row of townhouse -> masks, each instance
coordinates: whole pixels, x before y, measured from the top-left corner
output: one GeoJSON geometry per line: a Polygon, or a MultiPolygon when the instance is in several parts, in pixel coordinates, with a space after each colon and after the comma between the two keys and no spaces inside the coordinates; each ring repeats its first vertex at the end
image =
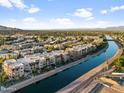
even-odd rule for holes
{"type": "Polygon", "coordinates": [[[71,48],[67,48],[66,51],[68,51],[71,58],[72,59],[76,59],[81,57],[92,51],[94,51],[96,48],[96,46],[91,44],[86,44],[84,45],[74,46],[71,48]]]}
{"type": "Polygon", "coordinates": [[[23,41],[19,42],[17,38],[16,42],[17,41],[16,43],[12,43],[11,45],[13,50],[18,50],[22,49],[20,50],[30,48],[37,46],[41,46],[42,44],[43,43],[38,43],[32,39],[24,39],[23,41]]]}
{"type": "Polygon", "coordinates": [[[36,46],[34,47],[21,50],[18,51],[20,55],[24,57],[26,55],[30,55],[36,53],[42,53],[44,50],[45,49],[41,46],[36,46]]]}
{"type": "MultiPolygon", "coordinates": [[[[41,46],[36,46],[34,47],[21,50],[16,50],[12,52],[13,51],[9,52],[0,52],[0,58],[4,59],[17,58],[20,54],[23,58],[25,55],[28,55],[36,53],[42,53],[44,50],[45,49],[41,46]]],[[[1,49],[1,51],[2,51],[2,50],[1,49]]]]}
{"type": "Polygon", "coordinates": [[[43,67],[43,64],[44,66],[46,62],[44,61],[46,61],[45,58],[41,57],[41,58],[33,56],[26,56],[28,57],[17,59],[18,60],[13,59],[7,60],[3,63],[3,69],[7,76],[11,77],[9,78],[14,78],[19,76],[20,77],[25,76],[26,78],[27,75],[31,75],[32,73],[32,71],[36,70],[43,67]]]}
{"type": "Polygon", "coordinates": [[[49,52],[43,52],[42,54],[40,53],[36,53],[32,55],[27,55],[23,58],[22,58],[15,60],[16,59],[6,60],[3,64],[3,69],[6,74],[7,75],[11,77],[22,76],[27,76],[27,75],[32,73],[32,71],[38,71],[43,69],[41,68],[48,67],[55,65],[53,66],[55,66],[59,64],[65,63],[67,62],[72,60],[70,59],[76,59],[81,57],[91,51],[95,50],[96,48],[96,46],[91,44],[89,44],[85,45],[73,46],[72,48],[68,48],[64,51],[65,50],[57,50],[47,53],[49,52]]]}
{"type": "Polygon", "coordinates": [[[6,41],[5,43],[9,45],[12,44],[20,43],[21,42],[25,41],[24,37],[14,37],[14,40],[6,41]]]}
{"type": "Polygon", "coordinates": [[[1,49],[0,52],[0,58],[3,59],[4,59],[17,58],[18,57],[18,53],[14,52],[16,51],[11,51],[7,49],[1,49]]]}

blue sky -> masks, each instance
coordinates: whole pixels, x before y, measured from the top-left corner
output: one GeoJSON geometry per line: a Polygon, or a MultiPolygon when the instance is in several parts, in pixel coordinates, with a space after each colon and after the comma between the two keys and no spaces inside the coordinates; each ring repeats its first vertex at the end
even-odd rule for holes
{"type": "Polygon", "coordinates": [[[91,28],[100,27],[117,26],[124,25],[124,20],[123,22],[124,16],[124,0],[0,0],[0,25],[3,25],[15,27],[26,29],[49,29],[60,28],[58,29],[65,28],[91,28]]]}

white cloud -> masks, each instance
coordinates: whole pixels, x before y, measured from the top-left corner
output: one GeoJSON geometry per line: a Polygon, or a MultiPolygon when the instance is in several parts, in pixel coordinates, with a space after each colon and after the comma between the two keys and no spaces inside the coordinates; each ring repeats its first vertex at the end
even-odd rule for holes
{"type": "Polygon", "coordinates": [[[100,21],[96,21],[95,25],[93,26],[103,28],[109,26],[113,25],[112,24],[110,21],[102,20],[98,20],[100,21]]]}
{"type": "Polygon", "coordinates": [[[0,5],[8,8],[15,7],[20,8],[18,9],[23,9],[27,7],[24,3],[24,1],[22,0],[0,0],[0,5]]]}
{"type": "Polygon", "coordinates": [[[32,7],[28,7],[28,6],[24,4],[24,0],[0,0],[0,6],[2,6],[8,8],[16,7],[16,8],[24,10],[28,12],[29,13],[35,13],[40,11],[40,8],[36,7],[32,5],[30,6],[32,7]]]}
{"type": "Polygon", "coordinates": [[[23,22],[28,23],[33,23],[38,21],[34,18],[32,17],[26,17],[28,18],[24,18],[23,21],[23,22]]]}
{"type": "Polygon", "coordinates": [[[32,6],[32,7],[28,9],[28,12],[31,13],[36,13],[40,11],[40,8],[32,6]]]}
{"type": "Polygon", "coordinates": [[[22,0],[9,0],[14,6],[20,9],[23,9],[27,7],[24,3],[24,1],[22,0]]]}
{"type": "Polygon", "coordinates": [[[1,23],[4,25],[9,26],[11,26],[23,29],[53,29],[68,28],[73,28],[74,27],[74,23],[71,19],[65,18],[57,18],[51,19],[47,21],[43,21],[39,19],[37,19],[33,17],[26,17],[28,18],[19,19],[15,19],[11,18],[3,22],[0,22],[1,23]]]}
{"type": "Polygon", "coordinates": [[[111,7],[110,11],[113,12],[117,11],[124,10],[124,5],[119,6],[111,7]]]}
{"type": "Polygon", "coordinates": [[[92,11],[94,9],[90,8],[80,8],[82,9],[77,9],[73,14],[73,16],[77,16],[78,17],[83,18],[87,21],[93,20],[94,18],[92,11]]]}
{"type": "Polygon", "coordinates": [[[111,22],[108,21],[97,21],[98,24],[107,24],[111,22]]]}
{"type": "MultiPolygon", "coordinates": [[[[47,25],[46,27],[45,22],[43,23],[35,18],[33,17],[29,17],[25,18],[16,20],[18,19],[14,19],[17,21],[13,22],[15,21],[10,21],[6,23],[8,25],[6,26],[11,26],[23,29],[40,29],[47,28],[47,25]]],[[[10,20],[10,19],[9,18],[9,20],[10,20]]]]}
{"type": "Polygon", "coordinates": [[[117,7],[111,7],[110,11],[112,12],[120,10],[120,8],[116,6],[117,7]]]}
{"type": "Polygon", "coordinates": [[[101,14],[107,14],[109,12],[107,10],[103,10],[102,9],[101,14]]]}
{"type": "Polygon", "coordinates": [[[87,10],[92,11],[94,9],[90,8],[87,8],[87,10]]]}
{"type": "Polygon", "coordinates": [[[72,26],[74,24],[72,20],[68,18],[55,18],[57,19],[53,19],[52,18],[51,23],[53,23],[57,25],[64,26],[69,27],[67,26],[72,26]]]}
{"type": "Polygon", "coordinates": [[[78,9],[74,12],[74,16],[82,17],[83,18],[87,18],[92,16],[93,15],[91,11],[93,9],[89,8],[88,9],[80,8],[82,9],[78,9]]]}
{"type": "Polygon", "coordinates": [[[0,6],[1,6],[9,8],[13,7],[10,1],[6,0],[0,0],[0,6]]]}
{"type": "Polygon", "coordinates": [[[119,5],[121,6],[115,6],[108,9],[104,10],[101,11],[101,14],[105,14],[114,12],[124,10],[124,5],[119,5]]]}
{"type": "Polygon", "coordinates": [[[6,22],[4,21],[5,22],[0,22],[0,24],[6,25],[7,26],[11,26],[23,29],[57,29],[72,28],[102,28],[111,26],[120,25],[124,24],[122,21],[122,23],[112,22],[105,20],[101,20],[87,21],[88,22],[84,21],[75,21],[68,18],[58,18],[50,19],[50,21],[43,21],[39,19],[37,19],[33,17],[26,17],[28,18],[18,19],[14,19],[15,20],[17,21],[13,21],[13,20],[13,18],[11,18],[12,20],[11,22],[10,19],[6,20],[6,22]]]}
{"type": "Polygon", "coordinates": [[[95,17],[90,17],[85,20],[89,21],[95,19],[93,18],[95,17]]]}

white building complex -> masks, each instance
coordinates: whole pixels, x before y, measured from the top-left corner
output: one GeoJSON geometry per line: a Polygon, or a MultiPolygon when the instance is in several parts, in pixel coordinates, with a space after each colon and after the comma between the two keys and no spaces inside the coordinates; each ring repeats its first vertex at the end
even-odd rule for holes
{"type": "Polygon", "coordinates": [[[30,47],[31,45],[31,43],[29,43],[21,45],[21,46],[25,47],[26,49],[23,50],[19,53],[22,53],[23,57],[23,58],[16,59],[12,59],[6,60],[3,64],[3,69],[6,75],[10,77],[21,77],[25,76],[26,77],[27,75],[31,75],[34,71],[42,71],[43,68],[53,66],[53,65],[56,66],[59,64],[62,64],[82,57],[88,53],[94,51],[96,49],[97,45],[93,44],[94,42],[98,44],[99,44],[104,40],[100,39],[101,40],[96,39],[93,43],[80,45],[74,46],[70,48],[66,48],[65,50],[55,50],[51,52],[45,52],[41,53],[42,49],[42,47],[36,47],[31,49],[27,49],[27,47],[30,47]],[[38,52],[40,51],[40,53],[36,53],[38,52]]]}

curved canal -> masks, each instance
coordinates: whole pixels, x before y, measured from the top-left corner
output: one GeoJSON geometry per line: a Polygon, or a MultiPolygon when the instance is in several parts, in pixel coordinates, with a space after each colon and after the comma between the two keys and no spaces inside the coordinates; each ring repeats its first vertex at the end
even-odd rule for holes
{"type": "MultiPolygon", "coordinates": [[[[108,47],[105,52],[104,52],[97,56],[91,57],[87,60],[88,61],[82,62],[82,63],[72,67],[71,68],[64,71],[60,72],[56,75],[50,77],[46,79],[42,80],[38,83],[37,84],[33,84],[22,89],[16,92],[17,93],[54,93],[60,89],[64,87],[81,76],[97,66],[104,62],[105,62],[106,59],[109,58],[113,57],[116,52],[117,52],[118,48],[117,44],[113,41],[108,41],[108,47]],[[107,58],[106,56],[107,54],[107,58]]],[[[108,38],[110,38],[109,36],[108,38]]]]}

